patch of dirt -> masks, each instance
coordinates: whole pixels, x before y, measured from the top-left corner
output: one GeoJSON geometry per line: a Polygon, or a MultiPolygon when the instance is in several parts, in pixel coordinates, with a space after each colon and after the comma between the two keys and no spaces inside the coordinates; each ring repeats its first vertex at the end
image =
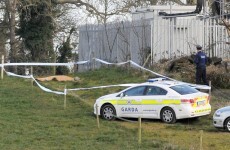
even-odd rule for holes
{"type": "Polygon", "coordinates": [[[57,76],[52,76],[40,78],[35,78],[39,81],[53,81],[51,80],[58,81],[74,81],[74,78],[68,76],[62,75],[55,75],[57,76]]]}

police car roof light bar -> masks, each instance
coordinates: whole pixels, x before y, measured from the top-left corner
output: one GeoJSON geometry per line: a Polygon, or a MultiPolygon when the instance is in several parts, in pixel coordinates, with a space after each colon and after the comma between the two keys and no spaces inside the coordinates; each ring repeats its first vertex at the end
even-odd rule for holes
{"type": "Polygon", "coordinates": [[[166,78],[156,78],[152,79],[148,79],[148,82],[151,83],[159,81],[164,81],[168,79],[166,78]]]}

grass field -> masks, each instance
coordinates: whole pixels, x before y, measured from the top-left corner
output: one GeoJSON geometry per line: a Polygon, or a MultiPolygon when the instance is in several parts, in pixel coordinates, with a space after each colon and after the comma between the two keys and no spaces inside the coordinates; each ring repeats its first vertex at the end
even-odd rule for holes
{"type": "MultiPolygon", "coordinates": [[[[111,122],[100,119],[100,129],[97,128],[96,118],[93,114],[93,103],[97,97],[123,89],[119,87],[113,88],[92,90],[73,92],[68,93],[67,98],[67,106],[65,110],[63,107],[64,96],[44,92],[36,86],[32,86],[30,80],[11,77],[5,77],[0,83],[0,127],[1,131],[0,136],[0,148],[8,150],[29,149],[75,149],[79,150],[106,149],[114,150],[133,149],[170,149],[174,150],[181,149],[187,149],[196,150],[200,148],[201,129],[203,131],[202,138],[202,147],[206,150],[223,150],[230,149],[230,133],[217,130],[212,125],[212,114],[201,118],[197,120],[189,119],[181,120],[174,124],[165,124],[158,120],[150,120],[144,119],[142,122],[142,144],[138,145],[138,124],[136,119],[132,119],[132,122],[117,120],[111,122]]],[[[124,83],[135,83],[144,82],[150,75],[135,71],[116,68],[112,68],[108,69],[104,68],[99,70],[77,74],[81,79],[81,83],[69,82],[58,82],[54,81],[46,82],[42,82],[43,85],[52,89],[63,91],[64,87],[70,88],[85,87],[124,83]]],[[[228,99],[223,99],[218,91],[213,91],[214,95],[211,102],[212,106],[212,113],[219,107],[230,104],[228,99]]],[[[226,89],[226,94],[230,91],[226,89]]]]}

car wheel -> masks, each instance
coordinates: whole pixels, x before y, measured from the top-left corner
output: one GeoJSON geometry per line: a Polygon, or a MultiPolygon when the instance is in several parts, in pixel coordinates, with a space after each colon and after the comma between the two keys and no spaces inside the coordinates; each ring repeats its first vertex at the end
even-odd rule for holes
{"type": "Polygon", "coordinates": [[[172,108],[168,107],[164,108],[161,112],[160,117],[161,115],[161,120],[166,123],[170,123],[169,124],[177,122],[176,121],[176,117],[175,113],[172,108]]]}
{"type": "Polygon", "coordinates": [[[101,115],[103,119],[108,120],[110,121],[115,119],[116,112],[114,107],[112,105],[108,104],[109,105],[104,105],[101,110],[101,115]]]}
{"type": "Polygon", "coordinates": [[[226,118],[228,119],[225,121],[224,127],[225,125],[225,130],[229,132],[230,132],[230,118],[226,118]]]}

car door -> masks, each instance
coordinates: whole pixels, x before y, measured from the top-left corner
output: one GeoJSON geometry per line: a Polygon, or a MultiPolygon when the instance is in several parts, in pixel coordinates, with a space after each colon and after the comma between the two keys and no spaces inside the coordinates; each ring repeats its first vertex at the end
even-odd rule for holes
{"type": "Polygon", "coordinates": [[[160,87],[156,86],[148,86],[146,90],[146,92],[144,98],[142,100],[142,108],[143,116],[147,118],[157,118],[161,109],[164,104],[165,99],[167,99],[166,94],[167,96],[168,91],[160,87]]]}
{"type": "Polygon", "coordinates": [[[139,117],[142,113],[142,106],[141,108],[142,99],[146,89],[146,86],[138,86],[127,90],[127,91],[122,92],[119,96],[120,97],[117,101],[117,107],[121,117],[135,117],[133,118],[139,117]]]}

